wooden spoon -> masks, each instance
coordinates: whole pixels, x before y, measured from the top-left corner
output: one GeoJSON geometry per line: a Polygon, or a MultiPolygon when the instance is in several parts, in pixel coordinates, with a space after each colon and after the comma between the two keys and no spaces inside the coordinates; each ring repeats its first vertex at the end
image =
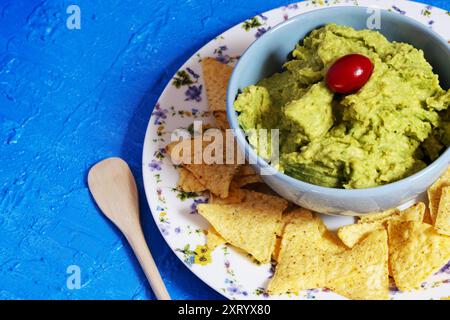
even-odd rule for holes
{"type": "Polygon", "coordinates": [[[126,238],[133,250],[147,278],[154,293],[159,300],[171,300],[169,295],[145,240],[140,223],[139,213],[138,194],[135,180],[129,167],[126,162],[119,158],[108,158],[98,163],[91,168],[88,175],[88,182],[89,188],[95,200],[103,213],[119,228],[126,238]]]}

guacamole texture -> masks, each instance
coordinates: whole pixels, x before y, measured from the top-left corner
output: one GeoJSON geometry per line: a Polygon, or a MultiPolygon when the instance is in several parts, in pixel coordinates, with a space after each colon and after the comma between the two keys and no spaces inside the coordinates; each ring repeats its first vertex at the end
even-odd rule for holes
{"type": "MultiPolygon", "coordinates": [[[[431,65],[425,60],[423,52],[406,43],[390,42],[378,32],[367,30],[357,31],[349,27],[331,24],[315,30],[294,48],[282,71],[244,89],[238,96],[234,104],[241,127],[247,132],[263,129],[279,129],[279,163],[275,164],[280,171],[300,180],[322,186],[353,189],[380,186],[406,177],[422,169],[439,156],[450,143],[450,114],[447,109],[450,103],[450,92],[441,88],[438,77],[433,71],[431,65]],[[344,95],[335,94],[328,89],[324,79],[328,68],[339,58],[352,53],[363,54],[374,63],[374,71],[368,82],[356,94],[344,95]]],[[[250,135],[249,141],[263,158],[270,159],[271,151],[268,147],[260,148],[254,135],[250,135]]]]}

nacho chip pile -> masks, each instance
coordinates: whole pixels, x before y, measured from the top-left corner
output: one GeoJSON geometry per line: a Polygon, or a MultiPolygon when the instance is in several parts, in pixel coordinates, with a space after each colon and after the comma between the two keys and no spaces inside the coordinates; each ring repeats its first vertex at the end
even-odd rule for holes
{"type": "MultiPolygon", "coordinates": [[[[167,149],[176,163],[179,175],[178,188],[187,192],[209,192],[209,203],[199,204],[196,210],[211,224],[206,233],[206,245],[212,250],[221,245],[228,244],[251,256],[258,262],[276,264],[275,273],[268,285],[267,292],[273,294],[298,293],[304,289],[327,288],[350,299],[389,299],[389,276],[393,276],[397,288],[404,291],[417,290],[426,279],[444,266],[450,259],[450,169],[428,189],[429,206],[421,202],[405,210],[392,209],[384,212],[364,215],[353,224],[340,228],[336,234],[328,230],[318,215],[308,210],[294,206],[281,197],[269,193],[261,178],[250,165],[207,163],[191,164],[184,161],[184,155],[176,152],[176,144],[170,144],[167,149]]],[[[222,130],[228,128],[225,109],[226,87],[232,68],[211,58],[205,58],[202,63],[209,107],[216,121],[215,127],[222,130]]],[[[193,139],[181,143],[194,144],[193,139]]],[[[193,150],[189,156],[195,156],[193,150]]]]}
{"type": "Polygon", "coordinates": [[[418,290],[424,282],[432,275],[441,269],[450,259],[450,202],[450,168],[428,189],[429,204],[428,209],[424,203],[419,203],[403,211],[392,209],[385,212],[363,216],[355,224],[343,227],[338,230],[338,235],[345,245],[352,247],[376,230],[388,230],[389,256],[389,273],[393,278],[398,289],[404,291],[418,290]]]}
{"type": "Polygon", "coordinates": [[[404,211],[400,211],[396,209],[392,209],[384,212],[369,215],[361,217],[356,224],[345,226],[338,230],[338,235],[345,245],[350,248],[372,232],[381,229],[386,229],[387,223],[392,220],[407,221],[411,220],[416,221],[423,221],[425,211],[426,207],[424,203],[421,202],[404,211]]]}
{"type": "MultiPolygon", "coordinates": [[[[167,149],[171,157],[172,161],[181,166],[176,169],[179,171],[179,179],[177,184],[180,189],[187,192],[198,192],[208,190],[214,194],[222,198],[228,197],[229,189],[233,178],[237,172],[239,167],[236,160],[240,156],[236,154],[232,164],[225,164],[227,152],[238,151],[233,144],[229,150],[224,142],[220,144],[224,150],[215,150],[213,147],[211,154],[215,155],[215,151],[220,152],[216,160],[211,163],[207,163],[203,156],[203,150],[213,145],[215,138],[210,141],[203,141],[199,138],[190,138],[192,139],[173,142],[168,145],[167,149]],[[201,141],[201,148],[195,148],[196,141],[201,141]],[[184,154],[187,149],[191,152],[188,154],[184,154]]],[[[223,134],[221,138],[226,139],[223,134]]],[[[215,160],[214,158],[209,160],[215,160]]]]}
{"type": "Polygon", "coordinates": [[[428,190],[430,219],[436,230],[441,234],[445,235],[450,236],[450,166],[442,177],[435,182],[428,190]]]}
{"type": "Polygon", "coordinates": [[[394,279],[398,288],[403,291],[408,291],[420,288],[421,284],[431,275],[444,266],[450,260],[450,238],[439,234],[431,225],[415,221],[390,221],[388,224],[390,255],[391,266],[394,279]]]}
{"type": "Polygon", "coordinates": [[[289,203],[283,199],[268,195],[254,193],[253,199],[259,198],[265,200],[259,201],[244,201],[240,203],[228,204],[199,204],[197,207],[198,212],[206,219],[223,239],[228,243],[250,254],[258,261],[262,263],[269,263],[275,246],[276,236],[276,232],[281,221],[282,213],[286,208],[289,203]],[[268,205],[261,201],[266,201],[265,197],[278,198],[268,205]]]}
{"type": "Polygon", "coordinates": [[[388,258],[387,235],[385,231],[381,230],[373,233],[363,241],[352,249],[347,248],[335,238],[331,232],[327,230],[320,218],[305,209],[298,209],[287,215],[294,215],[293,219],[288,219],[283,233],[280,254],[275,274],[268,287],[269,294],[282,294],[288,292],[295,293],[305,289],[322,288],[326,287],[351,299],[386,299],[388,295],[388,271],[387,262],[388,258]]]}

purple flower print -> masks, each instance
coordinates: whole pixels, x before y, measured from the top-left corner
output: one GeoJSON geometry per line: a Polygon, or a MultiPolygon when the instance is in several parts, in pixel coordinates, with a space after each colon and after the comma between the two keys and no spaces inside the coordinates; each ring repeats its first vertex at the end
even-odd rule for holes
{"type": "Polygon", "coordinates": [[[268,31],[269,29],[270,31],[271,27],[267,28],[267,29],[263,27],[257,29],[257,33],[255,35],[256,38],[258,38],[268,31]]]}
{"type": "Polygon", "coordinates": [[[392,294],[396,294],[400,292],[400,291],[397,287],[393,281],[389,283],[389,290],[392,294]]]}
{"type": "Polygon", "coordinates": [[[269,270],[269,275],[268,277],[269,279],[273,277],[275,273],[275,264],[271,264],[271,268],[269,270]]]}
{"type": "Polygon", "coordinates": [[[262,14],[259,14],[259,17],[264,21],[266,21],[268,18],[262,14]]]}
{"type": "Polygon", "coordinates": [[[307,290],[306,291],[306,298],[309,299],[316,299],[316,295],[318,292],[318,290],[316,289],[309,289],[307,290]]]}
{"type": "Polygon", "coordinates": [[[283,18],[285,21],[289,19],[289,16],[287,12],[285,11],[290,10],[296,10],[298,9],[298,5],[296,4],[291,4],[289,5],[288,5],[284,7],[283,8],[283,18]]]}
{"type": "Polygon", "coordinates": [[[161,169],[161,162],[158,161],[153,159],[148,165],[148,167],[149,167],[151,171],[160,171],[161,169]]]}
{"type": "Polygon", "coordinates": [[[155,154],[153,154],[156,159],[160,160],[164,159],[164,157],[166,153],[166,149],[164,148],[160,148],[153,153],[155,154]]]}
{"type": "Polygon", "coordinates": [[[161,109],[160,105],[161,104],[157,103],[152,114],[155,118],[154,124],[157,125],[163,124],[162,123],[161,119],[166,119],[168,110],[164,109],[161,109]]]}
{"type": "Polygon", "coordinates": [[[216,55],[216,60],[222,63],[227,64],[235,59],[226,54],[223,53],[228,50],[228,47],[225,45],[221,45],[223,46],[220,46],[214,50],[214,54],[216,55]]]}
{"type": "Polygon", "coordinates": [[[241,290],[240,286],[235,283],[235,281],[229,279],[225,279],[225,283],[229,286],[226,289],[229,294],[232,295],[238,295],[240,294],[247,297],[248,293],[247,291],[241,291],[241,290]]]}
{"type": "Polygon", "coordinates": [[[181,228],[180,227],[176,227],[174,230],[174,231],[176,234],[180,234],[181,232],[181,228]]]}
{"type": "Polygon", "coordinates": [[[398,7],[396,6],[392,6],[392,7],[394,10],[395,11],[403,15],[407,14],[406,13],[406,12],[402,10],[398,7]]]}
{"type": "Polygon", "coordinates": [[[186,99],[184,100],[188,101],[193,100],[199,102],[201,101],[202,85],[196,86],[197,85],[192,85],[191,87],[190,85],[185,93],[186,99]]]}
{"type": "Polygon", "coordinates": [[[450,261],[438,272],[441,273],[445,273],[450,274],[450,261]]]}
{"type": "Polygon", "coordinates": [[[218,55],[216,58],[216,60],[220,62],[225,64],[229,63],[232,59],[229,55],[218,55]]]}
{"type": "Polygon", "coordinates": [[[294,10],[298,9],[298,4],[290,4],[285,7],[288,9],[294,10]]]}
{"type": "Polygon", "coordinates": [[[188,68],[190,67],[186,68],[187,72],[192,75],[195,79],[198,79],[200,76],[194,71],[190,68],[188,68]]]}
{"type": "Polygon", "coordinates": [[[191,205],[191,212],[189,213],[194,214],[198,213],[197,212],[197,205],[199,204],[206,203],[209,201],[206,199],[194,199],[194,201],[191,205]]]}
{"type": "Polygon", "coordinates": [[[169,228],[168,226],[164,224],[160,224],[159,226],[162,234],[166,236],[169,235],[169,228]]]}
{"type": "Polygon", "coordinates": [[[235,285],[231,285],[231,286],[227,288],[227,290],[230,294],[234,295],[232,294],[235,294],[239,293],[239,288],[235,285]]]}

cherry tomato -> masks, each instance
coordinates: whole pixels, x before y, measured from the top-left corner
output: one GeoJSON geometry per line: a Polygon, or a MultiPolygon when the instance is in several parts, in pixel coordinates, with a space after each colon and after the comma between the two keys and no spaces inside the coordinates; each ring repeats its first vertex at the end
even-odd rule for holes
{"type": "Polygon", "coordinates": [[[326,81],[328,86],[334,93],[347,94],[355,93],[365,85],[370,78],[374,69],[374,65],[368,57],[358,54],[351,54],[339,58],[329,69],[326,76],[326,81]]]}

